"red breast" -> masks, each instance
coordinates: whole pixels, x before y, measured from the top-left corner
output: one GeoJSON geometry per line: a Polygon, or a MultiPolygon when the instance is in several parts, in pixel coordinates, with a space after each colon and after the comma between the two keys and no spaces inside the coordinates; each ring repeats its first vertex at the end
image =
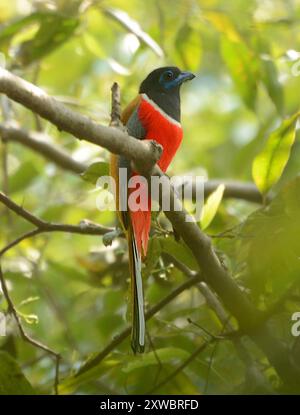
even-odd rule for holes
{"type": "Polygon", "coordinates": [[[146,136],[145,139],[154,140],[163,146],[163,151],[162,155],[158,163],[161,169],[165,172],[177,151],[181,143],[183,136],[182,128],[180,123],[169,116],[154,102],[145,94],[142,94],[140,104],[138,110],[138,116],[146,132],[146,136]]]}

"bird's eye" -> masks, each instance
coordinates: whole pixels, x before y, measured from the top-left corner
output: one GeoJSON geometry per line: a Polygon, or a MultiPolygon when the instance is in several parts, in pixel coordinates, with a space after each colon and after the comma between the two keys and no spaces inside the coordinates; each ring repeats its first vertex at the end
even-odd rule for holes
{"type": "Polygon", "coordinates": [[[177,77],[171,69],[167,69],[160,75],[159,80],[159,84],[165,89],[169,89],[169,88],[173,87],[174,79],[177,77]]]}
{"type": "Polygon", "coordinates": [[[165,78],[169,80],[173,78],[173,72],[169,70],[165,72],[165,78]]]}

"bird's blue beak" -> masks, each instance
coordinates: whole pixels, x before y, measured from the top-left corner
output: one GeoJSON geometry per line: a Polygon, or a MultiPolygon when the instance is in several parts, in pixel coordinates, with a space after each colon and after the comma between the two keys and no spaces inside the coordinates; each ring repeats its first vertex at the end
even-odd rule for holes
{"type": "Polygon", "coordinates": [[[179,76],[176,78],[178,79],[176,79],[179,84],[181,84],[187,81],[191,80],[195,78],[195,75],[193,73],[189,72],[181,72],[179,76]]]}

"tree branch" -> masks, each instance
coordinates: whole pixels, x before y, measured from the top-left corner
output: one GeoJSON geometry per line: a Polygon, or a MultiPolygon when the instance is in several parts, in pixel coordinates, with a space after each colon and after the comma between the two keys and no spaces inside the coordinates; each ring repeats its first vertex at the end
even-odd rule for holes
{"type": "Polygon", "coordinates": [[[25,233],[4,247],[0,252],[0,257],[6,252],[10,249],[18,244],[25,239],[29,238],[38,234],[49,232],[62,232],[79,234],[86,235],[104,235],[107,233],[112,231],[112,228],[106,227],[86,221],[82,221],[82,223],[78,225],[63,224],[53,223],[47,222],[35,216],[31,213],[22,207],[18,205],[5,195],[4,193],[0,192],[0,202],[2,203],[12,211],[16,213],[16,214],[35,226],[36,228],[30,231],[25,233]]]}
{"type": "Polygon", "coordinates": [[[57,126],[58,129],[68,132],[80,140],[85,140],[97,145],[105,148],[111,152],[117,154],[121,154],[134,161],[144,161],[145,166],[154,165],[161,155],[158,150],[148,141],[140,141],[137,146],[137,140],[116,128],[102,126],[85,116],[75,112],[53,98],[47,95],[43,90],[2,68],[0,68],[0,91],[13,100],[21,104],[57,126]]]}
{"type": "MultiPolygon", "coordinates": [[[[131,331],[131,327],[127,327],[117,336],[100,352],[94,357],[82,366],[75,376],[77,376],[91,369],[100,363],[106,357],[120,344],[128,337],[130,336],[131,331]]],[[[197,274],[186,281],[180,285],[172,291],[165,297],[159,302],[148,310],[145,314],[145,319],[148,320],[151,318],[185,290],[193,286],[201,280],[201,275],[197,274]]]]}
{"type": "Polygon", "coordinates": [[[242,199],[258,203],[262,203],[262,198],[261,194],[257,188],[254,183],[241,182],[224,180],[212,180],[205,183],[205,194],[209,194],[213,192],[222,182],[225,186],[224,197],[227,198],[235,198],[242,199]]]}
{"type": "Polygon", "coordinates": [[[13,141],[21,144],[28,147],[42,155],[45,158],[52,161],[57,165],[62,168],[78,174],[86,170],[87,166],[83,163],[78,162],[67,154],[67,153],[57,146],[45,141],[46,134],[42,133],[30,132],[20,128],[0,124],[0,133],[5,141],[9,142],[13,141]]]}
{"type": "MultiPolygon", "coordinates": [[[[231,180],[214,179],[204,182],[204,192],[205,198],[214,191],[215,191],[220,184],[224,184],[225,188],[223,198],[231,198],[240,199],[260,204],[262,203],[262,196],[254,183],[246,182],[242,182],[231,180]]],[[[195,189],[196,184],[194,182],[192,192],[194,196],[196,193],[196,187],[195,189]]]]}
{"type": "Polygon", "coordinates": [[[111,90],[111,95],[112,99],[111,108],[111,119],[110,126],[113,126],[124,130],[124,128],[123,124],[121,120],[121,106],[120,101],[121,101],[119,85],[115,82],[113,83],[111,90]]]}
{"type": "MultiPolygon", "coordinates": [[[[46,134],[33,131],[28,131],[20,127],[2,124],[0,124],[0,135],[8,142],[16,142],[29,148],[40,154],[45,158],[53,162],[60,167],[79,175],[87,169],[88,165],[77,161],[56,145],[51,144],[45,141],[46,134]]],[[[262,197],[254,183],[229,180],[221,180],[213,179],[205,182],[204,185],[204,193],[205,197],[212,193],[221,184],[225,184],[225,189],[223,198],[231,198],[240,199],[256,203],[262,203],[262,197]]],[[[195,182],[193,185],[192,192],[193,197],[195,196],[196,192],[195,182]]],[[[111,124],[116,127],[116,124],[111,124]]]]}

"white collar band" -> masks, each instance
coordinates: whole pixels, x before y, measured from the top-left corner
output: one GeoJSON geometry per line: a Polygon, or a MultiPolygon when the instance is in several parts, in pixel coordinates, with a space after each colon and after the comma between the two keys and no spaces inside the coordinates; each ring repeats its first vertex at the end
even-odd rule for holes
{"type": "Polygon", "coordinates": [[[177,127],[181,128],[181,126],[180,122],[179,122],[167,114],[152,100],[144,93],[141,94],[141,95],[144,100],[146,101],[157,111],[165,118],[170,122],[177,126],[177,127]]]}

